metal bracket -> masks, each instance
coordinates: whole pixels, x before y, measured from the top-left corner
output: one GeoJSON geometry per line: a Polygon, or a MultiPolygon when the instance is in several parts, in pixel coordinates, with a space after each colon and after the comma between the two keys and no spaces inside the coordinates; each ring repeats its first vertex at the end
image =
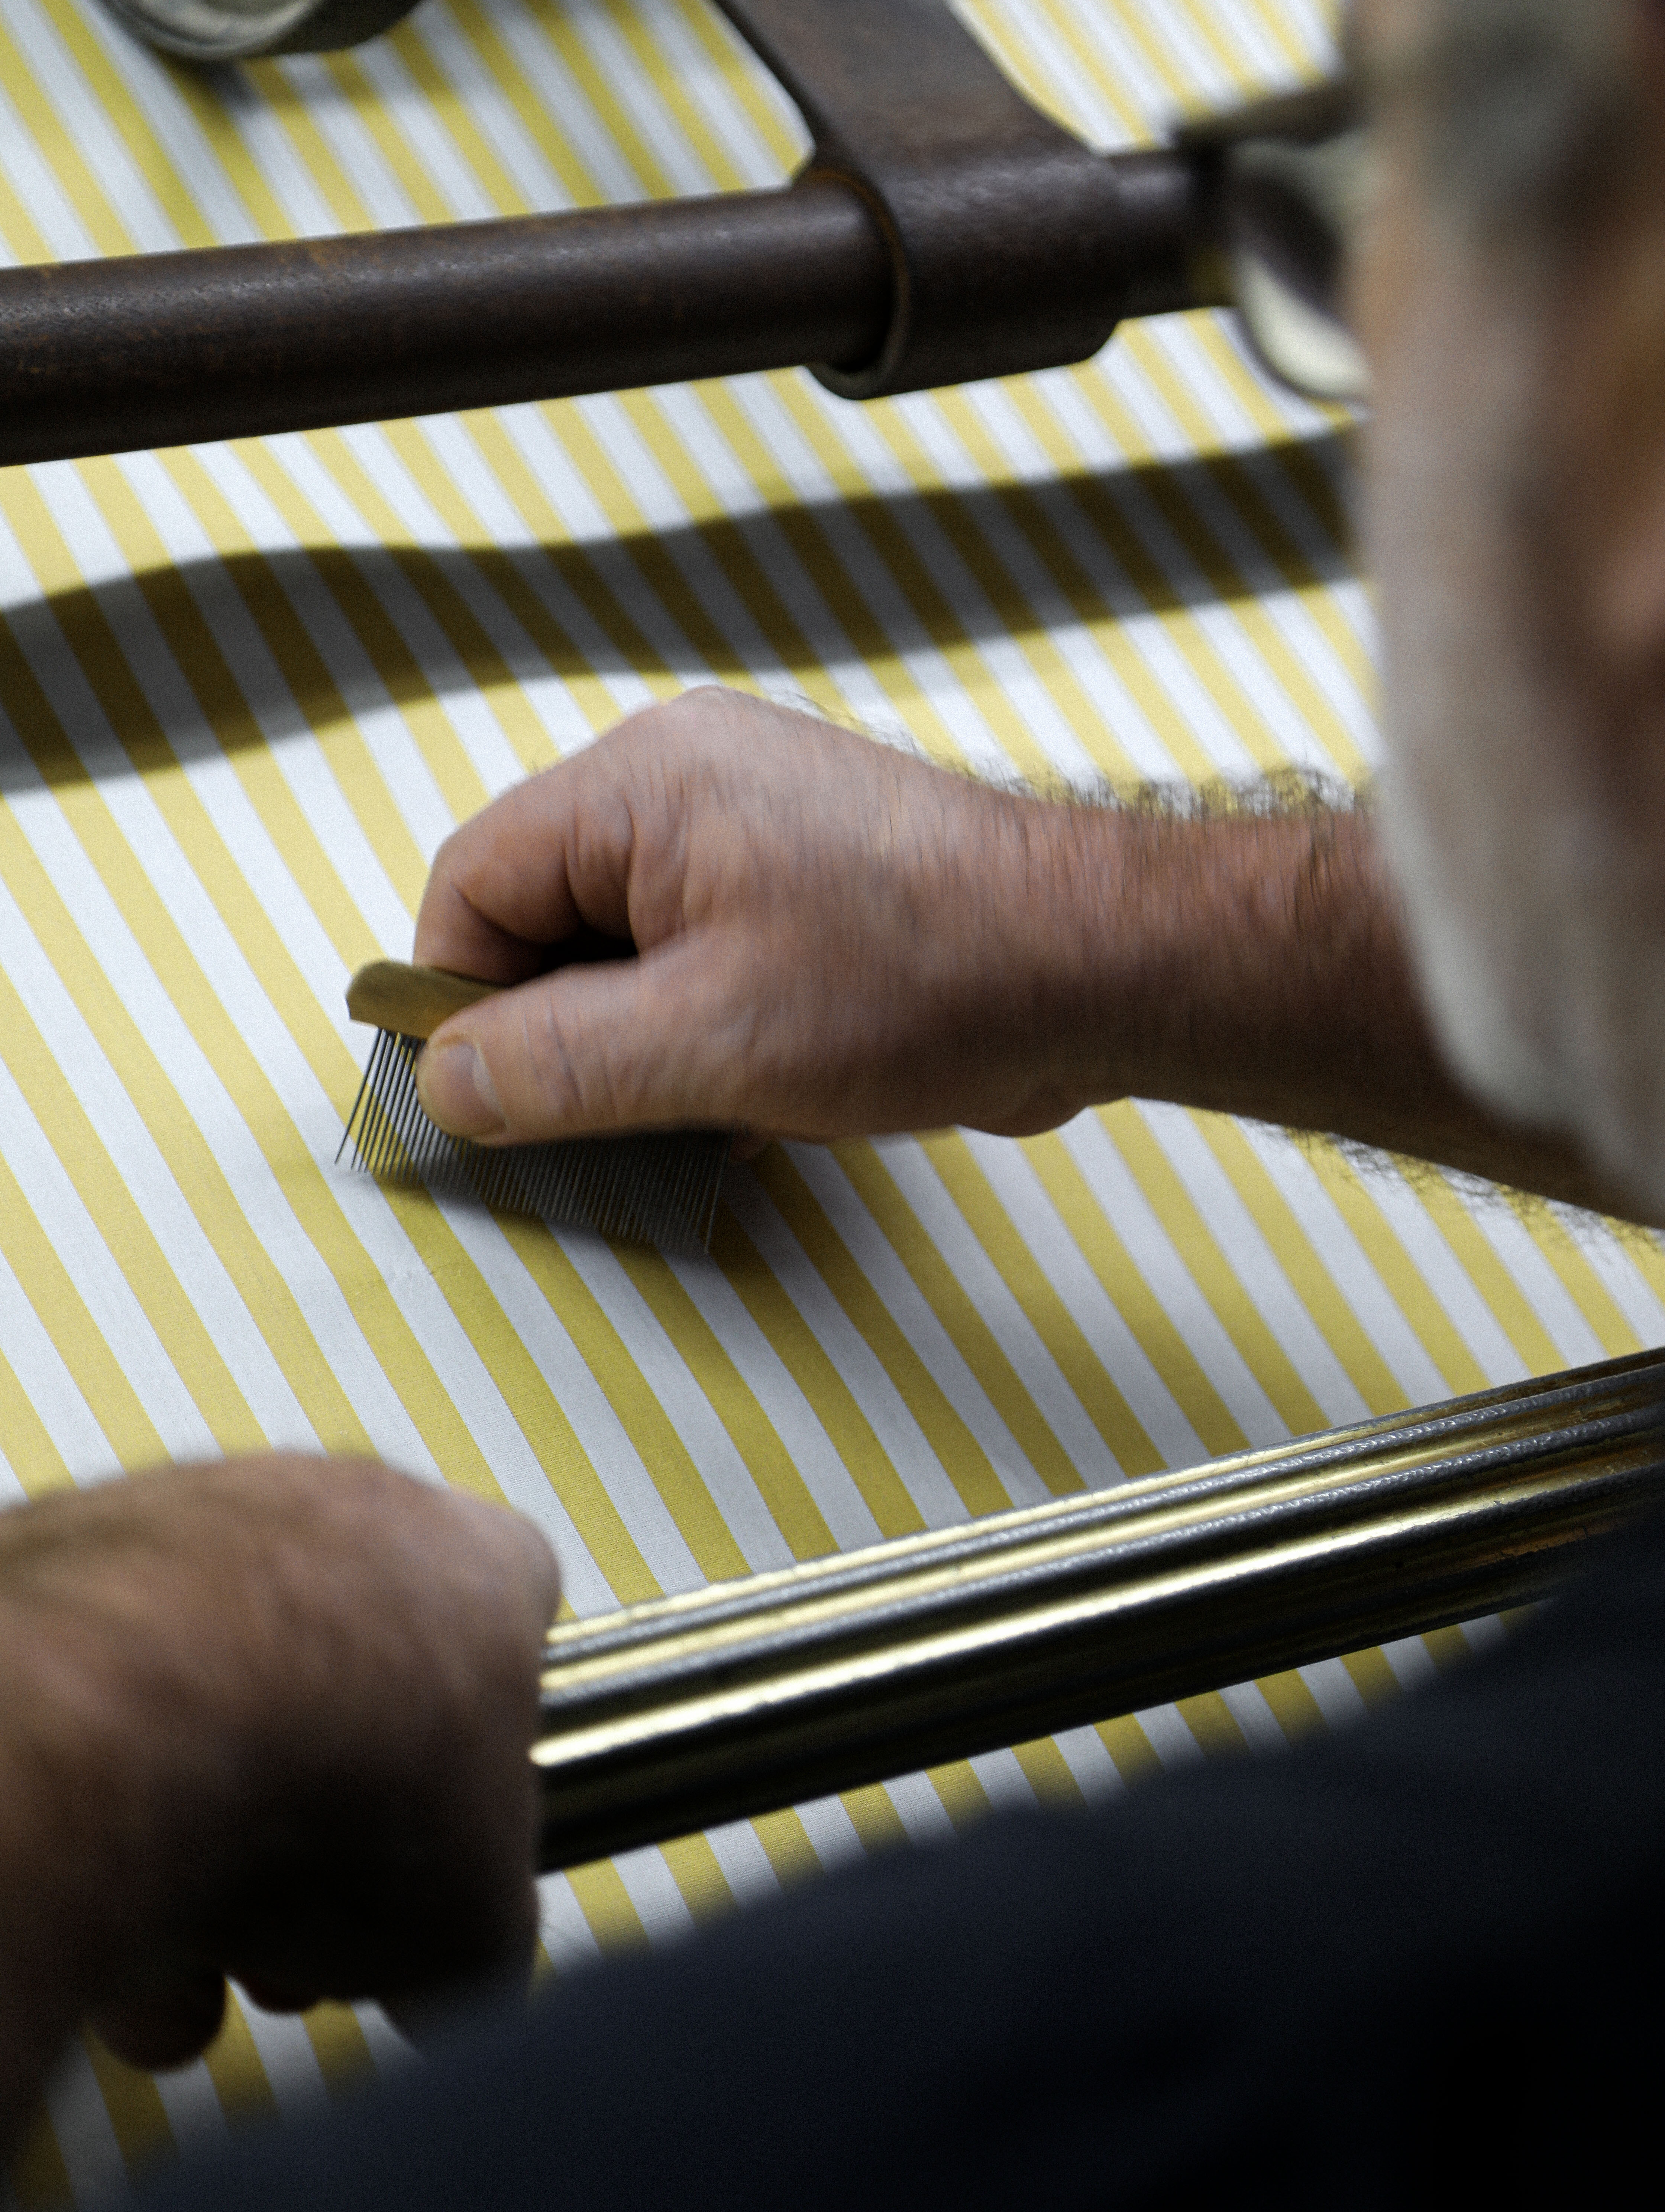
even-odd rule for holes
{"type": "Polygon", "coordinates": [[[878,358],[855,371],[818,368],[819,379],[843,396],[859,398],[1066,363],[1092,355],[1107,341],[1120,311],[1125,272],[1105,243],[1116,235],[1122,208],[1116,172],[1020,94],[941,0],[720,0],[726,12],[799,106],[815,142],[807,174],[831,174],[854,186],[875,214],[891,258],[894,293],[890,325],[878,358]]]}
{"type": "MultiPolygon", "coordinates": [[[[1104,159],[1031,105],[941,0],[718,0],[718,3],[801,110],[815,148],[795,184],[830,178],[855,190],[871,213],[891,264],[890,322],[877,356],[854,368],[819,363],[813,373],[841,397],[861,398],[1060,365],[1088,357],[1106,342],[1121,315],[1191,304],[1182,241],[1194,211],[1186,170],[1168,160],[1104,159]],[[1152,249],[1130,262],[1126,241],[1135,235],[1152,249]]],[[[106,0],[139,35],[175,54],[215,63],[266,52],[325,50],[362,42],[401,21],[414,0],[106,0]]]]}

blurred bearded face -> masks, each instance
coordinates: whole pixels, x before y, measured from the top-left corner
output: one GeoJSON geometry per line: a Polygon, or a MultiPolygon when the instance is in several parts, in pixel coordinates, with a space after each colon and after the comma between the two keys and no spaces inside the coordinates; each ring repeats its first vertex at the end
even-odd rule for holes
{"type": "Polygon", "coordinates": [[[1376,106],[1381,182],[1355,258],[1352,312],[1371,363],[1376,410],[1367,436],[1366,545],[1377,583],[1383,648],[1383,823],[1428,999],[1449,1057],[1478,1095],[1515,1120],[1564,1129],[1644,1207],[1665,1208],[1665,8],[1656,0],[1365,0],[1354,27],[1376,106]]]}

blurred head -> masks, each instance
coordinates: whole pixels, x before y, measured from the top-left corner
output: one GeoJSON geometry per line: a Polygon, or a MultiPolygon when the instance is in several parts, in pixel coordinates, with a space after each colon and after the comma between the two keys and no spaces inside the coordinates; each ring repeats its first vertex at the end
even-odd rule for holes
{"type": "Polygon", "coordinates": [[[1381,149],[1374,196],[1355,254],[1352,307],[1372,372],[1365,531],[1379,597],[1383,650],[1384,823],[1434,1016],[1455,1066],[1480,1096],[1516,1119],[1565,1129],[1641,1202],[1665,1206],[1665,8],[1654,0],[1361,0],[1355,24],[1381,149]]]}

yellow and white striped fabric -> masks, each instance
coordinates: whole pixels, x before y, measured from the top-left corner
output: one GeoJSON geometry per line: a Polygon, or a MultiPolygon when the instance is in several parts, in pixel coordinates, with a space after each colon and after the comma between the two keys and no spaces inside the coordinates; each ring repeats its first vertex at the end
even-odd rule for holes
{"type": "MultiPolygon", "coordinates": [[[[640,703],[713,676],[813,704],[1003,776],[1239,779],[1291,765],[1353,781],[1370,760],[1369,613],[1346,556],[1341,429],[1268,389],[1219,318],[1199,315],[1130,330],[1085,368],[854,410],[798,375],[0,473],[0,1481],[15,1498],[175,1455],[287,1443],[367,1450],[526,1510],[556,1540],[580,1613],[1665,1339],[1665,1270],[1654,1247],[1223,1120],[1125,1103],[1023,1145],[964,1134],[774,1152],[731,1177],[710,1262],[678,1261],[379,1191],[330,1164],[366,1046],[344,1021],[343,979],[364,958],[406,953],[428,855],[456,820],[640,703]]],[[[704,0],[428,0],[398,33],[356,53],[196,76],[138,46],[91,0],[0,0],[0,243],[16,262],[474,216],[780,181],[804,147],[797,117],[704,0]]],[[[807,1808],[548,1882],[544,1936],[557,1972],[612,1944],[669,1940],[693,1921],[893,1837],[939,1833],[994,1802],[1108,1791],[1158,1765],[1339,1720],[1460,1649],[1455,1631],[807,1808]]],[[[963,0],[967,17],[1034,97],[1103,146],[1148,137],[1174,110],[1292,80],[1323,62],[1331,24],[1318,0],[963,0]]],[[[387,2058],[392,2035],[368,2010],[281,2021],[239,2005],[208,2061],[159,2083],[77,2045],[10,2183],[21,2204],[89,2201],[167,2151],[259,2111],[303,2106],[387,2058]]]]}

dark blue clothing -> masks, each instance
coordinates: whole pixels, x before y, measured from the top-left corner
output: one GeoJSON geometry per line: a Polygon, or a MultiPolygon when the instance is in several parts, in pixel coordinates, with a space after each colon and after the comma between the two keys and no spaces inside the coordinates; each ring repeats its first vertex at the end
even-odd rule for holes
{"type": "Polygon", "coordinates": [[[534,2208],[677,2208],[1135,2205],[1192,2202],[1352,2207],[1440,2200],[1463,2191],[1513,2205],[1581,2197],[1654,2163],[1665,1900],[1665,1534],[1635,1537],[1503,1650],[1346,1731],[1275,1757],[1210,1764],[1085,1813],[1001,1816],[951,1847],[900,1851],[730,1921],[677,1948],[568,1978],[530,2012],[480,2023],[434,2063],[305,2124],[252,2134],[146,2196],[148,2212],[468,2212],[534,2208]]]}

